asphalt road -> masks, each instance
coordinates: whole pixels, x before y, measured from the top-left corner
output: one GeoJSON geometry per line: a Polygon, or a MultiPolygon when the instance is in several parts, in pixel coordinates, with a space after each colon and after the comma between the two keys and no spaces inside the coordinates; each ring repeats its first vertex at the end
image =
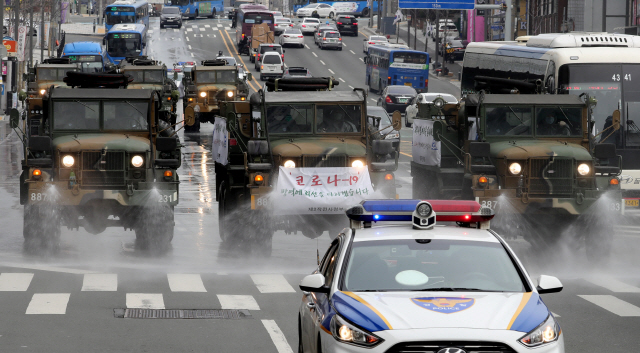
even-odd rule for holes
{"type": "MultiPolygon", "coordinates": [[[[244,352],[287,353],[297,349],[296,315],[302,294],[297,286],[302,277],[315,269],[317,250],[322,254],[330,243],[327,235],[311,241],[300,234],[275,233],[272,258],[266,259],[234,253],[221,246],[218,231],[214,168],[210,153],[212,124],[203,124],[199,134],[179,134],[187,147],[183,149],[183,165],[180,171],[180,205],[176,209],[176,232],[172,248],[167,254],[155,256],[135,251],[132,245],[134,233],[112,228],[97,236],[83,231],[63,230],[61,252],[55,253],[24,254],[22,247],[22,208],[19,204],[19,174],[22,155],[21,143],[4,121],[0,121],[0,208],[0,314],[0,352],[244,352]],[[207,309],[247,309],[250,316],[239,319],[127,319],[115,317],[124,308],[207,309]]],[[[615,227],[614,255],[610,266],[600,268],[586,262],[583,251],[562,246],[552,254],[541,254],[519,238],[510,242],[532,275],[546,274],[558,276],[566,287],[561,293],[544,295],[543,299],[557,316],[562,327],[568,352],[640,352],[640,345],[635,339],[640,323],[640,262],[636,254],[640,248],[640,228],[632,225],[615,227]]],[[[166,63],[214,58],[219,50],[233,53],[233,34],[228,20],[205,20],[187,21],[181,30],[160,30],[156,18],[151,25],[150,54],[166,63]]],[[[310,37],[305,40],[309,48],[285,50],[285,62],[290,66],[307,66],[314,75],[332,75],[341,81],[340,90],[364,86],[364,66],[362,62],[362,34],[357,38],[347,37],[342,52],[317,50],[310,37]]],[[[411,198],[410,160],[411,156],[411,130],[402,129],[401,165],[397,174],[400,198],[411,198]]],[[[431,79],[430,90],[456,93],[456,88],[448,83],[431,79]]],[[[262,84],[255,80],[252,84],[254,91],[262,84]]]]}

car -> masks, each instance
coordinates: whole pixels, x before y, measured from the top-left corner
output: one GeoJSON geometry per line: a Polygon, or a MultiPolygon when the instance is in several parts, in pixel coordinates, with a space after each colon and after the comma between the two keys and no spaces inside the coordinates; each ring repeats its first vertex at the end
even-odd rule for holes
{"type": "Polygon", "coordinates": [[[324,17],[333,19],[336,13],[337,13],[336,9],[332,6],[328,4],[324,3],[313,3],[301,8],[297,10],[296,15],[298,18],[309,17],[313,17],[317,18],[324,17]]]}
{"type": "Polygon", "coordinates": [[[314,41],[316,45],[319,45],[319,41],[322,37],[324,33],[324,31],[338,31],[336,30],[338,29],[333,26],[329,25],[320,25],[322,26],[318,26],[316,32],[314,32],[314,41]]]}
{"type": "Polygon", "coordinates": [[[463,60],[468,41],[464,41],[459,39],[453,39],[449,37],[446,42],[439,46],[439,52],[442,57],[446,57],[446,61],[452,63],[456,60],[463,60]]]}
{"type": "Polygon", "coordinates": [[[263,81],[269,77],[282,78],[284,71],[284,61],[282,57],[278,52],[272,51],[268,51],[263,54],[261,58],[260,65],[260,80],[263,81]]]}
{"type": "Polygon", "coordinates": [[[387,140],[392,142],[393,147],[399,152],[400,138],[399,131],[393,129],[392,120],[387,111],[380,107],[371,105],[367,106],[368,124],[370,124],[372,131],[372,137],[387,140]],[[374,118],[378,118],[380,122],[376,121],[374,118]]]}
{"type": "Polygon", "coordinates": [[[399,85],[388,85],[383,91],[377,101],[377,106],[382,106],[387,112],[392,113],[397,110],[401,113],[405,113],[407,107],[412,99],[417,96],[417,91],[413,88],[409,86],[399,85]]]}
{"type": "Polygon", "coordinates": [[[413,122],[418,112],[418,104],[427,104],[433,102],[436,98],[440,97],[445,100],[446,104],[457,104],[458,102],[457,98],[450,94],[442,93],[419,93],[410,103],[405,112],[405,126],[408,127],[412,126],[413,122]]]}
{"type": "Polygon", "coordinates": [[[363,39],[363,52],[366,53],[368,52],[368,49],[370,45],[383,45],[387,43],[388,43],[388,38],[384,36],[371,36],[368,38],[363,39]]]}
{"type": "Polygon", "coordinates": [[[280,18],[284,16],[283,15],[281,11],[271,11],[273,15],[274,19],[276,18],[280,18]]]}
{"type": "Polygon", "coordinates": [[[160,28],[164,28],[166,26],[176,26],[181,29],[182,23],[182,15],[180,10],[178,7],[166,6],[162,10],[160,16],[160,28]]]}
{"type": "Polygon", "coordinates": [[[284,72],[283,77],[283,78],[302,77],[313,77],[309,70],[307,68],[303,67],[287,67],[284,72]]]}
{"type": "Polygon", "coordinates": [[[276,36],[277,36],[281,35],[284,31],[286,29],[293,28],[293,24],[291,20],[292,19],[281,17],[277,18],[275,18],[274,31],[276,36]]]}
{"type": "Polygon", "coordinates": [[[324,31],[322,36],[319,40],[319,46],[321,50],[332,48],[330,49],[337,49],[341,51],[343,46],[342,39],[339,31],[324,31]]]}
{"type": "Polygon", "coordinates": [[[262,56],[267,52],[274,51],[280,54],[281,55],[283,60],[284,60],[284,51],[281,45],[279,44],[260,44],[257,50],[254,62],[255,62],[254,67],[257,71],[260,71],[261,59],[262,56]]]}
{"type": "Polygon", "coordinates": [[[336,19],[336,24],[339,32],[343,35],[347,33],[357,37],[358,35],[358,21],[356,17],[351,15],[339,15],[336,19]]]}
{"type": "Polygon", "coordinates": [[[522,353],[527,352],[564,353],[564,334],[549,307],[543,302],[541,295],[560,292],[564,287],[558,278],[542,274],[534,282],[514,252],[502,237],[489,228],[494,211],[474,201],[366,200],[346,211],[351,224],[334,239],[314,272],[304,277],[298,286],[303,292],[297,318],[298,334],[298,352],[316,353],[353,352],[430,352],[437,353],[498,352],[522,353]]]}
{"type": "Polygon", "coordinates": [[[300,22],[299,27],[303,35],[311,33],[312,34],[314,33],[320,24],[320,20],[315,18],[305,17],[307,18],[303,18],[302,22],[300,22]]]}
{"type": "MultiPolygon", "coordinates": [[[[461,36],[456,26],[452,23],[445,23],[441,22],[438,27],[438,34],[437,34],[442,41],[443,38],[450,37],[457,37],[461,36]]],[[[431,37],[435,40],[436,38],[436,34],[434,30],[431,37]]]]}
{"type": "Polygon", "coordinates": [[[295,28],[291,28],[285,30],[283,34],[280,35],[279,40],[280,45],[283,47],[286,45],[298,46],[302,48],[304,47],[304,37],[302,33],[299,29],[295,28]]]}

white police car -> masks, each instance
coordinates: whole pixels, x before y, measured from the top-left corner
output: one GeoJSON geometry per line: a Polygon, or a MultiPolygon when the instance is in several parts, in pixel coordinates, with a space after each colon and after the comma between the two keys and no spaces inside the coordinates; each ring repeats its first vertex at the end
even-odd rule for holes
{"type": "Polygon", "coordinates": [[[302,280],[300,286],[304,293],[298,319],[299,352],[383,352],[390,353],[413,352],[453,353],[498,352],[564,352],[564,341],[560,327],[539,295],[561,291],[562,285],[556,277],[540,276],[536,287],[513,252],[501,237],[488,228],[493,211],[473,201],[363,200],[363,203],[346,211],[352,225],[333,241],[316,271],[302,280]],[[441,222],[457,222],[457,226],[435,224],[441,222]]]}

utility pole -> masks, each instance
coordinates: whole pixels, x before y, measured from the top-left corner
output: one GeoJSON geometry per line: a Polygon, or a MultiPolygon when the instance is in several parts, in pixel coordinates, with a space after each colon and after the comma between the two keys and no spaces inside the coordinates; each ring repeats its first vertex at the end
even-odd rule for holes
{"type": "Polygon", "coordinates": [[[439,34],[439,15],[440,11],[436,9],[436,16],[435,25],[433,31],[435,31],[435,66],[437,70],[439,64],[439,62],[438,64],[439,58],[438,46],[440,41],[439,34]]]}
{"type": "Polygon", "coordinates": [[[18,35],[19,33],[18,31],[20,16],[20,1],[18,0],[14,0],[14,9],[15,13],[14,28],[14,38],[17,42],[19,37],[18,35]]]}
{"type": "Polygon", "coordinates": [[[414,9],[414,16],[411,18],[413,18],[414,30],[414,50],[418,49],[417,48],[417,14],[418,10],[416,9],[414,9]]]}
{"type": "Polygon", "coordinates": [[[45,31],[44,33],[45,27],[45,23],[44,18],[45,14],[44,10],[45,4],[44,0],[41,0],[41,16],[40,37],[40,47],[41,51],[40,60],[41,64],[44,60],[44,53],[45,39],[44,41],[45,35],[45,31]]]}
{"type": "Polygon", "coordinates": [[[99,0],[98,5],[99,6],[98,17],[97,23],[99,24],[103,24],[103,9],[104,11],[103,4],[103,0],[99,0]]]}
{"type": "Polygon", "coordinates": [[[30,0],[29,5],[30,5],[29,18],[29,22],[27,31],[27,35],[29,38],[29,55],[28,66],[26,67],[30,68],[33,67],[33,51],[34,45],[33,40],[33,36],[35,29],[33,18],[33,0],[30,0]]]}

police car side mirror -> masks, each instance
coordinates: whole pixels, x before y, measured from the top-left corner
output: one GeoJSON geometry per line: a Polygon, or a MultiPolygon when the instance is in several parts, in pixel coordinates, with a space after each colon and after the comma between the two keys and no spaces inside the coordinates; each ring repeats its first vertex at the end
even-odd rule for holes
{"type": "Polygon", "coordinates": [[[311,274],[313,275],[308,275],[302,279],[299,286],[302,291],[309,292],[325,293],[329,293],[329,288],[325,284],[325,277],[321,274],[311,274]]]}
{"type": "Polygon", "coordinates": [[[538,284],[536,288],[539,294],[555,293],[560,292],[563,288],[562,284],[558,278],[551,276],[543,275],[538,276],[538,284]]]}

